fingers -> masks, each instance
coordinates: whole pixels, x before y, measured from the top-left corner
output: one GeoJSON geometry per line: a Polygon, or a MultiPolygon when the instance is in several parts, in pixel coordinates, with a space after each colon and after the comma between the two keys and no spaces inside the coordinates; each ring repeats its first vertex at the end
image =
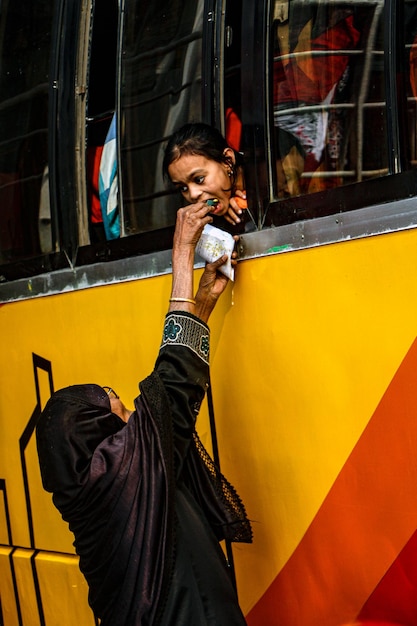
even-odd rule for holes
{"type": "Polygon", "coordinates": [[[206,263],[205,268],[206,271],[209,272],[216,273],[219,268],[225,263],[227,262],[228,258],[227,254],[224,254],[218,259],[210,263],[206,263]]]}
{"type": "Polygon", "coordinates": [[[217,269],[227,262],[228,258],[227,254],[224,254],[218,259],[212,262],[211,264],[214,269],[217,269]]]}
{"type": "Polygon", "coordinates": [[[174,241],[180,244],[189,244],[196,245],[197,242],[205,225],[211,223],[214,219],[209,215],[210,209],[205,203],[199,202],[179,209],[177,213],[176,228],[175,230],[174,241]]]}
{"type": "MultiPolygon", "coordinates": [[[[241,217],[243,210],[247,209],[247,203],[245,198],[236,195],[230,199],[230,202],[228,212],[225,217],[230,223],[235,224],[239,224],[241,221],[241,217]]],[[[241,192],[235,192],[238,193],[243,193],[241,192]]]]}
{"type": "MultiPolygon", "coordinates": [[[[226,263],[228,259],[228,255],[226,254],[221,257],[215,261],[206,264],[206,268],[210,271],[216,272],[224,263],[226,263]]],[[[236,251],[234,251],[231,256],[231,264],[234,268],[237,265],[238,261],[238,255],[236,251]]]]}
{"type": "Polygon", "coordinates": [[[234,226],[237,225],[241,222],[241,218],[229,207],[228,213],[224,216],[226,220],[227,221],[234,226]]]}
{"type": "Polygon", "coordinates": [[[214,220],[210,214],[211,208],[204,203],[199,202],[194,204],[189,205],[180,209],[177,214],[177,220],[179,219],[186,227],[193,228],[203,228],[206,224],[210,223],[214,220]]]}
{"type": "Polygon", "coordinates": [[[194,203],[181,208],[178,210],[178,214],[182,214],[185,216],[194,216],[200,218],[207,216],[213,210],[211,206],[208,205],[204,202],[201,201],[194,203]]]}
{"type": "Polygon", "coordinates": [[[247,203],[246,195],[245,191],[237,190],[234,199],[237,205],[240,209],[244,210],[248,208],[247,203]]]}

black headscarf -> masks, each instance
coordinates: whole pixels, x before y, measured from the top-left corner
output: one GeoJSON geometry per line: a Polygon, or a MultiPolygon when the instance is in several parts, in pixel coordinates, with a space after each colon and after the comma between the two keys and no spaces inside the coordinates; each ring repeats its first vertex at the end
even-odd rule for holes
{"type": "Polygon", "coordinates": [[[58,391],[48,400],[37,429],[37,441],[43,485],[47,491],[72,497],[86,482],[91,459],[98,445],[105,439],[121,430],[126,425],[118,416],[111,412],[110,400],[103,388],[95,384],[73,385],[58,391]]]}

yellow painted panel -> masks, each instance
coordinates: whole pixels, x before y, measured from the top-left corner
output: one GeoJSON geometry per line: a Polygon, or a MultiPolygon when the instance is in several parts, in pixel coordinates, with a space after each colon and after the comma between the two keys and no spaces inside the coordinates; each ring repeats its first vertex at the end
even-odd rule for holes
{"type": "MultiPolygon", "coordinates": [[[[14,541],[18,545],[30,547],[29,532],[18,442],[36,406],[36,397],[32,361],[32,352],[51,361],[56,388],[85,381],[95,381],[112,385],[125,397],[132,398],[137,394],[137,381],[151,369],[158,345],[160,332],[156,332],[152,349],[148,348],[151,332],[142,333],[140,344],[135,328],[132,295],[124,295],[124,285],[119,285],[114,288],[105,288],[7,305],[0,308],[0,328],[8,330],[2,333],[2,349],[7,358],[1,360],[0,375],[3,382],[0,403],[0,439],[3,443],[0,458],[0,476],[6,479],[14,541]],[[10,407],[14,407],[12,420],[10,418],[10,407]],[[144,366],[136,368],[143,360],[144,366]],[[130,368],[125,367],[127,362],[131,364],[130,368]]],[[[36,462],[36,468],[30,463],[29,472],[37,475],[30,478],[31,485],[38,481],[32,500],[37,503],[34,520],[35,533],[41,543],[35,547],[45,549],[67,551],[72,541],[72,537],[51,502],[51,497],[39,488],[39,471],[36,462]]],[[[137,305],[141,311],[142,296],[146,303],[152,302],[159,280],[134,282],[127,291],[137,291],[137,305]],[[148,295],[148,284],[154,291],[148,295]]],[[[155,317],[155,326],[162,324],[162,318],[155,317]]]]}
{"type": "Polygon", "coordinates": [[[0,592],[1,606],[3,621],[5,626],[19,626],[19,620],[18,607],[17,607],[13,582],[10,560],[11,549],[0,546],[0,592]]]}
{"type": "Polygon", "coordinates": [[[78,558],[69,556],[40,553],[36,558],[36,568],[38,576],[45,622],[49,626],[74,626],[94,626],[94,616],[87,603],[88,587],[78,567],[78,558]]]}
{"type": "MultiPolygon", "coordinates": [[[[230,286],[212,317],[212,381],[222,469],[243,497],[254,526],[254,545],[234,547],[240,598],[246,613],[258,600],[297,546],[417,334],[417,288],[413,268],[417,267],[417,234],[414,230],[245,261],[237,268],[235,284],[230,286]]],[[[170,276],[165,276],[7,305],[0,308],[3,354],[8,356],[0,362],[0,378],[4,383],[0,397],[0,478],[6,479],[14,541],[19,546],[29,546],[29,528],[17,443],[36,406],[31,352],[51,361],[55,387],[91,381],[114,387],[129,406],[137,393],[137,383],[151,371],[157,354],[170,287],[170,276]]],[[[36,549],[69,551],[73,539],[47,496],[41,490],[33,439],[26,450],[36,549]]],[[[207,407],[198,422],[203,441],[208,442],[207,407]]],[[[42,405],[47,391],[44,376],[42,380],[42,405]]],[[[44,563],[44,585],[50,565],[44,563]]]]}
{"type": "Polygon", "coordinates": [[[255,540],[252,547],[237,546],[235,553],[242,603],[246,613],[256,602],[287,560],[305,532],[417,334],[417,286],[412,269],[417,266],[417,232],[409,231],[250,261],[239,265],[233,295],[224,311],[223,327],[212,363],[216,410],[223,470],[238,487],[254,522],[255,540]]]}
{"type": "MultiPolygon", "coordinates": [[[[134,397],[138,396],[138,382],[148,375],[153,367],[160,344],[164,315],[170,288],[170,276],[15,303],[0,307],[0,327],[10,329],[3,337],[3,348],[9,359],[0,363],[0,377],[8,382],[0,398],[0,435],[4,448],[0,457],[0,477],[4,476],[7,482],[14,543],[26,547],[30,547],[29,528],[19,452],[18,442],[36,406],[36,398],[32,362],[32,352],[51,361],[55,388],[85,382],[95,382],[115,388],[128,406],[132,406],[134,397]],[[20,400],[11,421],[6,420],[12,406],[16,404],[16,397],[20,400]]],[[[42,490],[33,434],[25,454],[28,470],[36,548],[50,551],[73,552],[72,544],[73,538],[51,501],[51,496],[42,490]]],[[[208,443],[208,421],[206,407],[202,412],[202,441],[208,443]]],[[[47,398],[46,376],[41,373],[43,406],[47,398]]]]}
{"type": "Polygon", "coordinates": [[[18,590],[18,594],[21,613],[22,621],[25,626],[40,626],[41,623],[36,595],[31,558],[32,559],[34,553],[33,551],[17,549],[13,555],[13,560],[16,577],[16,582],[18,590]]]}
{"type": "Polygon", "coordinates": [[[0,544],[9,545],[9,536],[7,524],[6,506],[5,495],[3,491],[0,491],[0,544]]]}

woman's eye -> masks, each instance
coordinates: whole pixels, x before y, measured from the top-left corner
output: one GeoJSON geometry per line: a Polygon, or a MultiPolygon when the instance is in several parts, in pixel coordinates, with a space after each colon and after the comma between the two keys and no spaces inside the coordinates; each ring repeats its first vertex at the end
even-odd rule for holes
{"type": "Polygon", "coordinates": [[[195,178],[195,182],[200,185],[204,183],[204,176],[199,176],[195,178]]]}

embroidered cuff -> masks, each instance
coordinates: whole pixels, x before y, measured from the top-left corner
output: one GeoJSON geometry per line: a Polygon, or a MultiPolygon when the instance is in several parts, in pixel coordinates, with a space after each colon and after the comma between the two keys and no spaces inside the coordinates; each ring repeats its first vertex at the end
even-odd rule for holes
{"type": "Polygon", "coordinates": [[[205,363],[209,364],[209,342],[210,332],[208,327],[196,317],[180,312],[171,312],[166,316],[161,347],[162,348],[168,345],[181,345],[189,348],[202,359],[205,363]]]}

